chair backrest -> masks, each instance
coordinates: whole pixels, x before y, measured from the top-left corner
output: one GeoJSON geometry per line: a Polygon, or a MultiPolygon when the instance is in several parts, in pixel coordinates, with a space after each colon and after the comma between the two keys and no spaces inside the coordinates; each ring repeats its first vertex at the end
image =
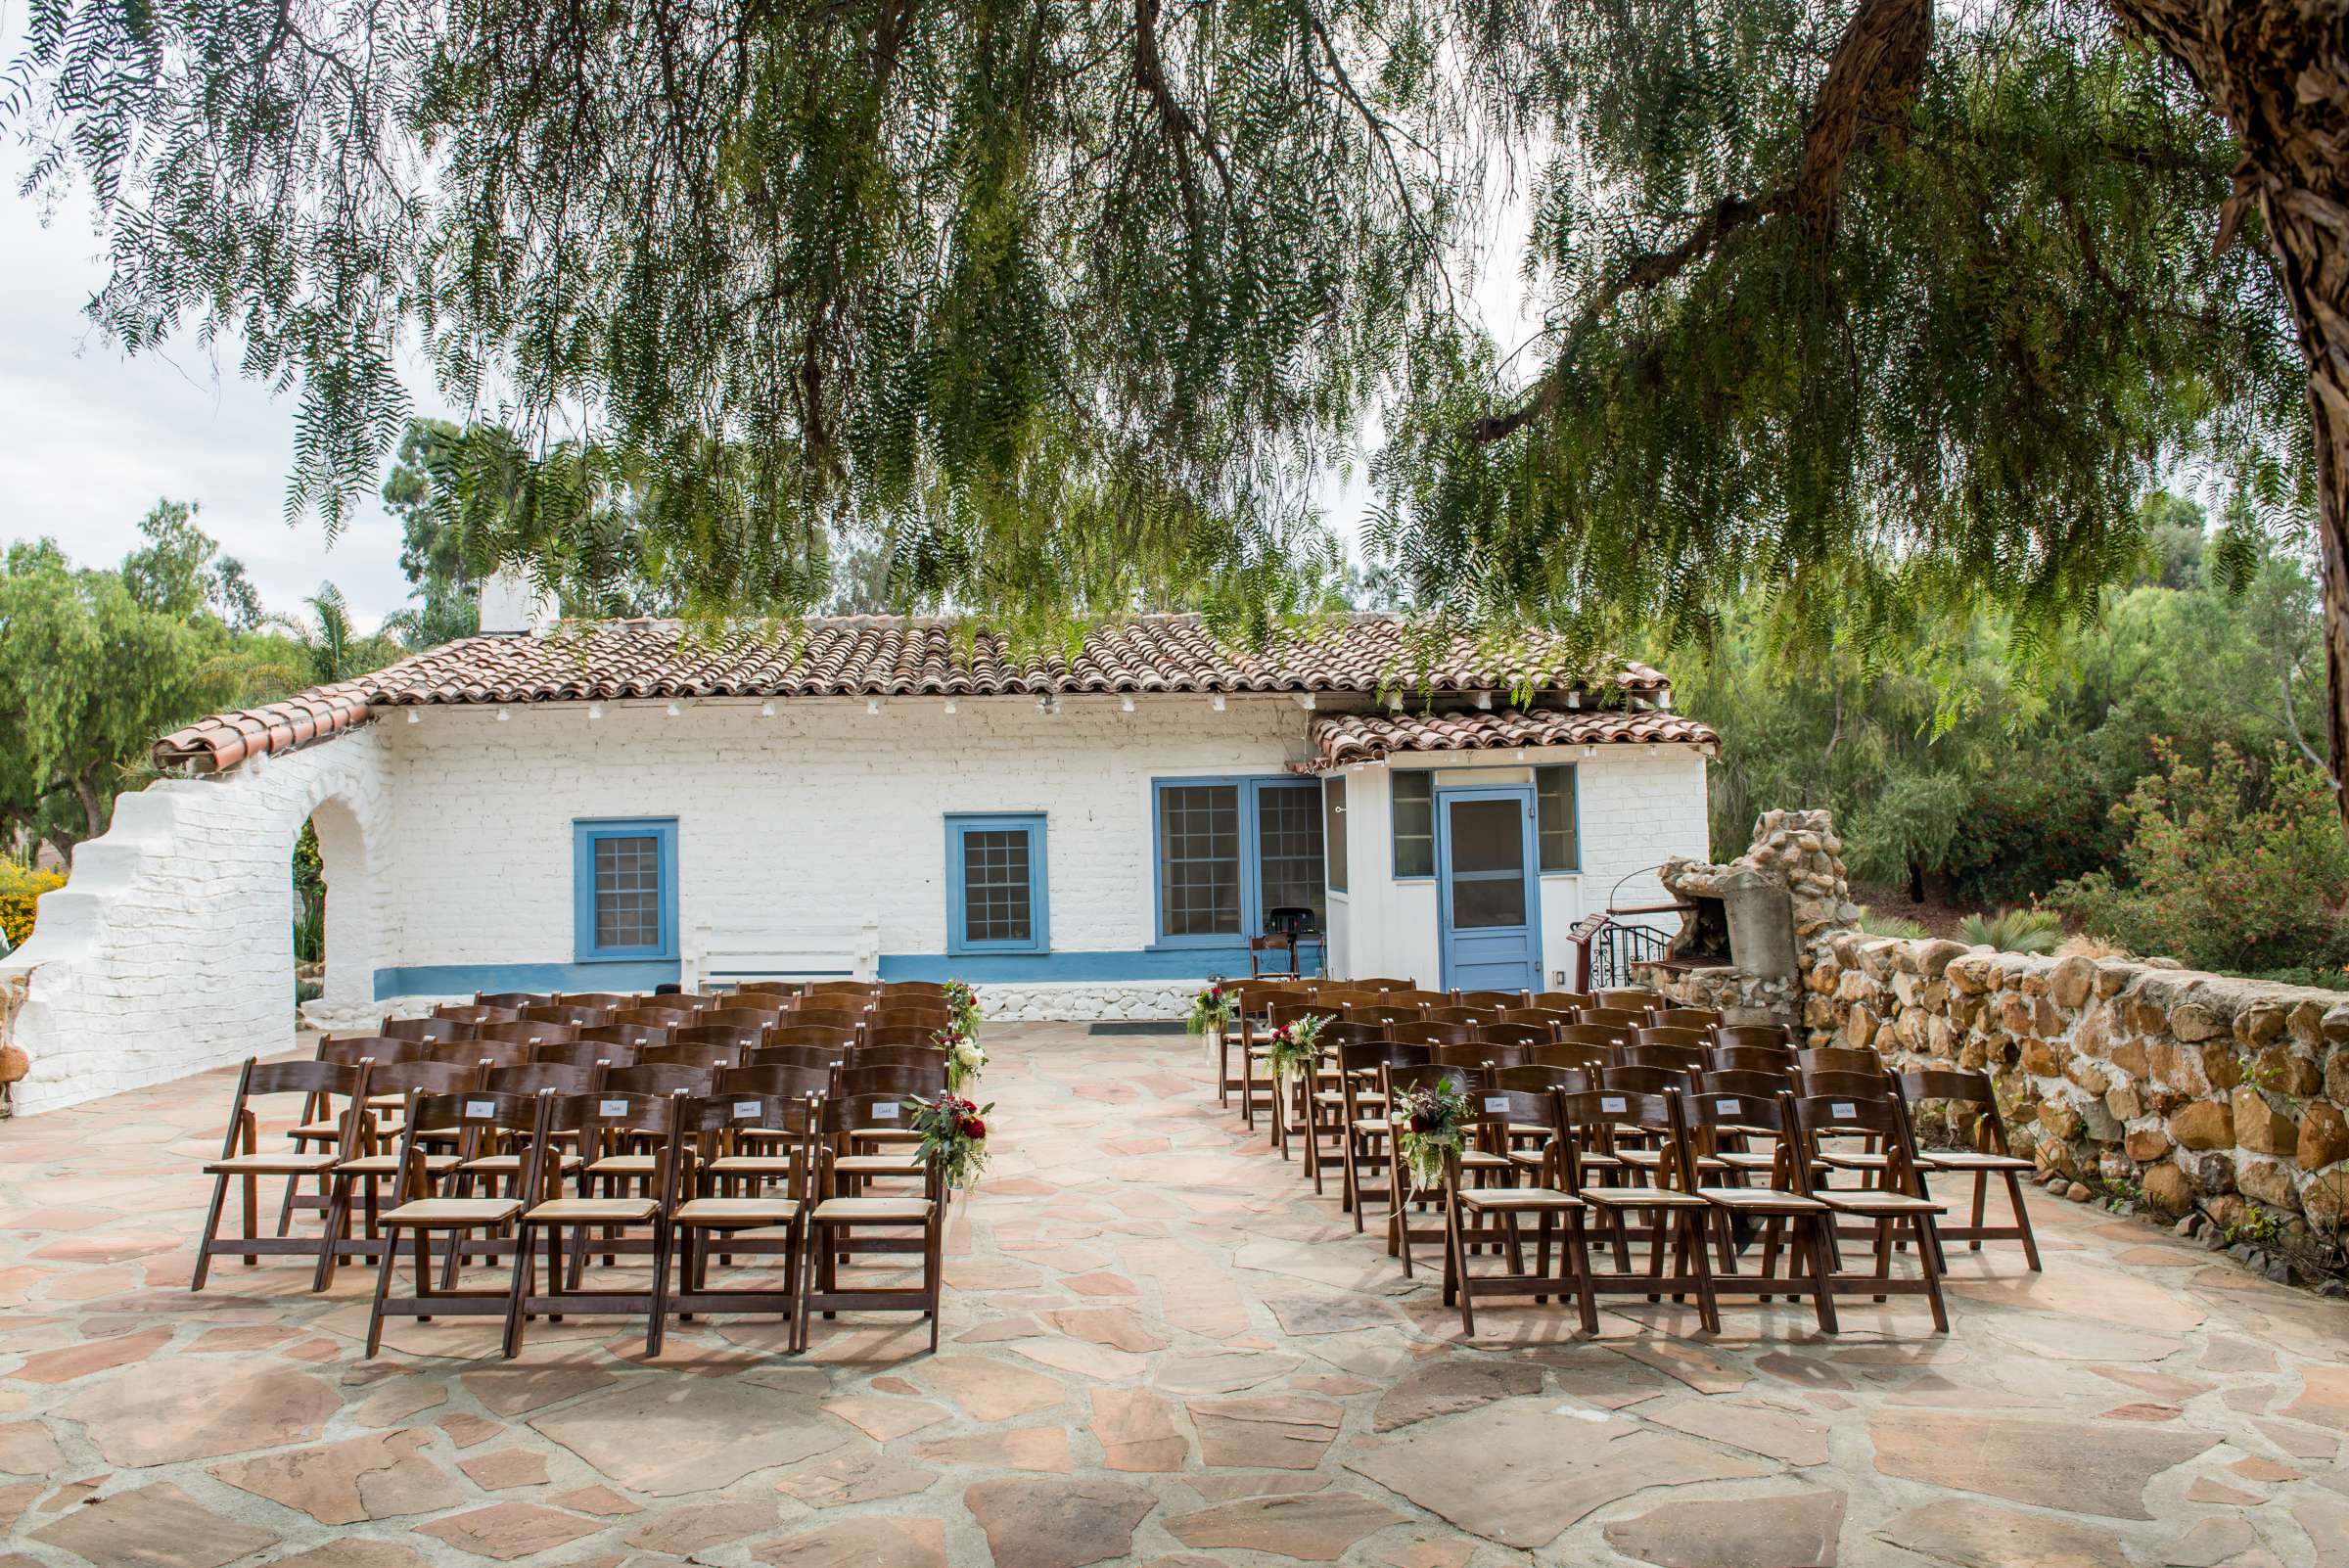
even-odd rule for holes
{"type": "Polygon", "coordinates": [[[1494,1087],[1514,1091],[1582,1093],[1592,1087],[1593,1075],[1584,1069],[1530,1063],[1526,1065],[1500,1068],[1493,1074],[1494,1087]]]}
{"type": "Polygon", "coordinates": [[[918,1027],[933,1031],[945,1029],[952,1023],[953,1014],[942,1004],[896,1002],[884,1000],[875,1004],[868,1019],[870,1026],[896,1026],[918,1027]]]}
{"type": "Polygon", "coordinates": [[[1792,1097],[1783,1093],[1754,1094],[1710,1089],[1689,1094],[1683,1100],[1683,1115],[1692,1153],[1710,1152],[1719,1146],[1725,1129],[1741,1137],[1757,1130],[1775,1136],[1781,1153],[1771,1178],[1772,1184],[1808,1193],[1808,1174],[1804,1161],[1791,1158],[1792,1142],[1783,1107],[1792,1097]]]}
{"type": "Polygon", "coordinates": [[[622,1045],[639,1051],[670,1042],[671,1031],[666,1028],[636,1023],[612,1022],[578,1029],[575,1038],[586,1041],[595,1041],[622,1045]]]}
{"type": "Polygon", "coordinates": [[[241,1111],[249,1098],[291,1093],[355,1101],[364,1092],[369,1077],[369,1064],[308,1059],[266,1063],[248,1057],[241,1070],[236,1092],[236,1108],[241,1111]]]}
{"type": "Polygon", "coordinates": [[[1382,1000],[1377,1002],[1346,1004],[1338,1009],[1338,1017],[1344,1022],[1381,1026],[1421,1020],[1422,1008],[1412,1003],[1390,1003],[1382,1000]]]}
{"type": "MultiPolygon", "coordinates": [[[[620,1084],[607,1083],[589,1093],[548,1095],[545,1131],[577,1131],[580,1156],[589,1160],[625,1151],[630,1144],[650,1140],[655,1163],[648,1192],[665,1207],[673,1199],[687,1106],[710,1086],[705,1083],[698,1090],[653,1089],[636,1081],[620,1084]]],[[[648,1071],[639,1067],[625,1072],[641,1075],[648,1071]]]]}
{"type": "Polygon", "coordinates": [[[722,1086],[711,1095],[686,1097],[680,1110],[682,1135],[694,1143],[705,1160],[720,1152],[720,1138],[752,1130],[783,1134],[788,1140],[784,1151],[792,1166],[787,1181],[787,1196],[805,1197],[808,1141],[818,1116],[821,1095],[771,1092],[746,1084],[730,1088],[722,1086]]]}
{"type": "Polygon", "coordinates": [[[1790,1048],[1790,1032],[1784,1026],[1766,1024],[1759,1025],[1749,1024],[1736,1025],[1723,1024],[1714,1029],[1714,1044],[1721,1047],[1747,1046],[1790,1048]]]}
{"type": "Polygon", "coordinates": [[[701,1014],[730,1005],[734,999],[730,993],[703,993],[675,992],[667,994],[657,993],[650,999],[650,1005],[685,1009],[701,1014]]]}
{"type": "Polygon", "coordinates": [[[848,1122],[851,1127],[908,1126],[912,1112],[906,1109],[891,1115],[880,1108],[913,1099],[934,1100],[944,1091],[944,1072],[943,1062],[936,1072],[908,1066],[879,1066],[839,1070],[835,1075],[825,1102],[827,1107],[851,1105],[861,1106],[870,1111],[880,1111],[875,1122],[848,1122]]]}
{"type": "Polygon", "coordinates": [[[1504,1009],[1521,1008],[1529,1005],[1529,993],[1524,991],[1476,990],[1472,991],[1455,991],[1451,994],[1454,1005],[1486,1006],[1504,1009]]]}
{"type": "Polygon", "coordinates": [[[1699,1047],[1675,1044],[1651,1043],[1643,1038],[1634,1044],[1619,1048],[1618,1064],[1628,1067],[1653,1067],[1669,1069],[1688,1074],[1702,1073],[1707,1065],[1705,1052],[1699,1047]]]}
{"type": "Polygon", "coordinates": [[[735,1023],[697,1023],[670,1031],[668,1043],[671,1046],[724,1046],[742,1053],[765,1044],[767,1029],[763,1024],[746,1025],[735,1023]]]}
{"type": "Polygon", "coordinates": [[[1457,1005],[1458,998],[1454,992],[1414,988],[1390,988],[1383,990],[1382,999],[1390,1005],[1418,1007],[1457,1005]]]}
{"type": "Polygon", "coordinates": [[[1632,1044],[1635,1031],[1624,1027],[1578,1022],[1555,1027],[1554,1034],[1560,1042],[1618,1048],[1632,1044]]]}
{"type": "Polygon", "coordinates": [[[1492,1044],[1506,1044],[1520,1046],[1553,1043],[1553,1032],[1545,1026],[1496,1021],[1479,1026],[1478,1037],[1481,1041],[1492,1044]]]}
{"type": "Polygon", "coordinates": [[[648,1027],[671,1030],[692,1025],[700,1019],[695,1009],[664,1006],[633,1006],[613,1009],[610,1021],[614,1024],[648,1027]]]}
{"type": "Polygon", "coordinates": [[[778,1032],[799,1028],[822,1027],[853,1034],[862,1027],[866,1017],[862,1011],[823,1007],[802,1007],[788,1014],[785,1022],[777,1026],[778,1032]]]}
{"type": "Polygon", "coordinates": [[[1586,1008],[1578,1011],[1577,1022],[1584,1025],[1611,1027],[1632,1033],[1647,1026],[1648,1021],[1646,1012],[1605,1008],[1586,1008]]]}
{"type": "Polygon", "coordinates": [[[750,981],[736,984],[732,993],[736,997],[760,997],[795,998],[804,993],[806,983],[795,981],[750,981]]]}
{"type": "Polygon", "coordinates": [[[1428,1022],[1475,1025],[1497,1021],[1501,1018],[1503,1009],[1486,1005],[1453,1004],[1424,1007],[1418,1010],[1420,1021],[1428,1022]]]}
{"type": "Polygon", "coordinates": [[[766,1041],[760,1049],[772,1049],[785,1046],[828,1050],[836,1053],[856,1041],[856,1030],[836,1028],[830,1026],[791,1023],[778,1026],[767,1033],[766,1041]]]}
{"type": "Polygon", "coordinates": [[[526,1019],[513,1022],[481,1026],[479,1038],[485,1040],[501,1040],[527,1044],[548,1043],[576,1039],[578,1036],[578,1026],[526,1019]]]}
{"type": "Polygon", "coordinates": [[[560,1096],[591,1093],[601,1086],[603,1069],[593,1065],[583,1067],[568,1064],[532,1062],[519,1065],[493,1067],[483,1082],[484,1090],[505,1094],[533,1095],[549,1089],[560,1096]]]}
{"type": "Polygon", "coordinates": [[[1608,1153],[1615,1147],[1620,1134],[1628,1130],[1662,1132],[1669,1136],[1665,1171],[1659,1172],[1668,1185],[1682,1186],[1686,1173],[1680,1160],[1683,1141],[1679,1095],[1660,1094],[1603,1085],[1558,1096],[1559,1118],[1568,1135],[1562,1139],[1571,1191],[1591,1183],[1591,1176],[1583,1169],[1584,1155],[1608,1153]]]}
{"type": "Polygon", "coordinates": [[[515,992],[476,992],[475,1005],[494,1007],[519,1013],[520,1009],[553,1002],[554,996],[550,993],[515,992]]]}
{"type": "Polygon", "coordinates": [[[1378,992],[1416,992],[1420,990],[1414,980],[1400,978],[1374,977],[1356,977],[1329,983],[1335,985],[1341,985],[1357,991],[1378,992]]]}
{"type": "Polygon", "coordinates": [[[1903,1072],[1896,1081],[1906,1107],[1927,1100],[1952,1101],[1976,1109],[1973,1136],[1977,1149],[2007,1156],[2012,1152],[1993,1084],[1984,1071],[1944,1068],[1927,1068],[1903,1072]]]}
{"type": "Polygon", "coordinates": [[[1773,1072],[1790,1077],[1798,1065],[1792,1051],[1765,1046],[1745,1045],[1714,1046],[1705,1053],[1708,1067],[1714,1070],[1773,1072]]]}
{"type": "Polygon", "coordinates": [[[1598,1086],[1601,1090],[1662,1095],[1686,1091],[1694,1085],[1689,1073],[1676,1069],[1651,1066],[1609,1065],[1597,1069],[1598,1086]]]}
{"type": "Polygon", "coordinates": [[[1895,1096],[1899,1091],[1898,1081],[1885,1072],[1802,1071],[1795,1075],[1800,1091],[1809,1096],[1829,1095],[1880,1099],[1895,1096]]]}
{"type": "MultiPolygon", "coordinates": [[[[424,1059],[430,1042],[374,1036],[321,1038],[315,1055],[317,1060],[351,1065],[363,1059],[372,1059],[380,1068],[389,1064],[424,1059]]],[[[382,1093],[390,1090],[377,1089],[372,1092],[382,1093]]]]}
{"type": "Polygon", "coordinates": [[[600,1061],[613,1069],[632,1067],[639,1058],[638,1046],[592,1039],[547,1042],[532,1049],[531,1061],[589,1067],[600,1061]]]}
{"type": "Polygon", "coordinates": [[[1531,1059],[1528,1053],[1533,1047],[1510,1041],[1497,1041],[1483,1038],[1481,1031],[1479,1038],[1467,1043],[1437,1046],[1433,1048],[1436,1062],[1448,1065],[1501,1068],[1528,1065],[1531,1059]]]}
{"type": "Polygon", "coordinates": [[[1495,1021],[1528,1025],[1549,1030],[1575,1025],[1577,1019],[1572,1012],[1539,1007],[1510,1007],[1497,1010],[1495,1021]]]}
{"type": "Polygon", "coordinates": [[[1335,1020],[1341,1016],[1340,1007],[1325,1004],[1318,998],[1308,999],[1284,997],[1268,1001],[1264,1011],[1264,1021],[1268,1028],[1277,1030],[1281,1025],[1311,1016],[1320,1016],[1335,1020]]]}
{"type": "Polygon", "coordinates": [[[748,1066],[719,1070],[716,1080],[716,1094],[721,1097],[735,1092],[798,1099],[823,1096],[830,1089],[833,1064],[814,1065],[760,1061],[748,1066]]]}
{"type": "Polygon", "coordinates": [[[871,1067],[905,1067],[936,1070],[943,1074],[945,1066],[945,1053],[938,1047],[926,1044],[897,1043],[855,1043],[842,1050],[835,1059],[844,1070],[871,1067]]]}
{"type": "Polygon", "coordinates": [[[504,1038],[483,1038],[470,1040],[434,1042],[426,1048],[426,1059],[475,1067],[485,1060],[494,1068],[518,1067],[529,1063],[536,1047],[528,1042],[504,1038]]]}
{"type": "Polygon", "coordinates": [[[610,1021],[607,1009],[559,1003],[532,1004],[520,1009],[522,1020],[585,1027],[603,1025],[610,1021]]]}
{"type": "Polygon", "coordinates": [[[1704,1072],[1697,1076],[1698,1092],[1739,1093],[1767,1097],[1791,1091],[1795,1085],[1792,1077],[1782,1072],[1730,1069],[1717,1069],[1704,1072]]]}
{"type": "Polygon", "coordinates": [[[443,1018],[385,1018],[376,1033],[381,1037],[426,1042],[443,1042],[477,1038],[480,1026],[475,1023],[443,1018]]]}
{"type": "Polygon", "coordinates": [[[390,1063],[378,1062],[369,1079],[369,1095],[374,1096],[392,1094],[407,1095],[417,1093],[433,1095],[461,1093],[478,1085],[480,1071],[478,1064],[437,1061],[422,1057],[390,1063]]]}
{"type": "Polygon", "coordinates": [[[502,1135],[528,1136],[531,1143],[524,1159],[520,1191],[536,1191],[538,1133],[547,1101],[536,1093],[482,1084],[453,1093],[412,1093],[405,1111],[395,1201],[424,1196],[431,1188],[417,1144],[421,1133],[457,1133],[460,1155],[469,1157],[502,1135]]]}
{"type": "MultiPolygon", "coordinates": [[[[783,1021],[790,1009],[780,1006],[770,1008],[728,1006],[701,1011],[687,1028],[695,1031],[722,1028],[731,1028],[739,1031],[760,1032],[783,1021]]],[[[684,1039],[698,1038],[681,1032],[677,1038],[684,1039]]]]}
{"type": "Polygon", "coordinates": [[[1886,1073],[1888,1069],[1885,1059],[1872,1050],[1844,1047],[1820,1047],[1800,1050],[1797,1054],[1798,1065],[1806,1072],[1822,1072],[1886,1073]]]}
{"type": "Polygon", "coordinates": [[[558,1004],[597,1009],[610,1012],[648,1004],[647,997],[641,993],[582,992],[578,993],[558,993],[555,999],[558,1004]]]}
{"type": "Polygon", "coordinates": [[[848,1045],[768,1045],[750,1051],[745,1058],[745,1070],[752,1068],[772,1067],[810,1071],[825,1075],[827,1080],[832,1069],[843,1062],[849,1049],[848,1045]]]}
{"type": "Polygon", "coordinates": [[[1653,1010],[1654,1023],[1659,1027],[1680,1028],[1708,1033],[1723,1023],[1723,1016],[1717,1009],[1686,1007],[1660,1007],[1653,1010]]]}
{"type": "Polygon", "coordinates": [[[1488,1082],[1488,1075],[1482,1067],[1432,1062],[1424,1065],[1388,1064],[1380,1069],[1381,1088],[1390,1109],[1400,1109],[1404,1100],[1415,1091],[1449,1081],[1464,1095],[1472,1095],[1482,1089],[1488,1082]]]}
{"type": "Polygon", "coordinates": [[[1536,992],[1530,998],[1531,1006],[1544,1010],[1572,1014],[1599,1004],[1591,993],[1569,992],[1536,992]]]}
{"type": "Polygon", "coordinates": [[[1602,1009],[1623,1010],[1643,1014],[1654,1008],[1669,1005],[1668,1000],[1660,993],[1646,988],[1602,988],[1594,992],[1595,1005],[1602,1009]]]}
{"type": "Polygon", "coordinates": [[[1710,1048],[1714,1043],[1710,1029],[1650,1025],[1638,1029],[1635,1034],[1635,1043],[1676,1046],[1701,1051],[1710,1048]]]}
{"type": "Polygon", "coordinates": [[[518,1009],[484,1004],[442,1003],[431,1008],[431,1016],[468,1024],[481,1025],[511,1022],[519,1017],[518,1009]]]}
{"type": "Polygon", "coordinates": [[[816,981],[804,984],[801,993],[807,997],[830,996],[852,996],[868,998],[874,994],[877,983],[866,981],[816,981]]]}
{"type": "Polygon", "coordinates": [[[877,982],[876,994],[885,999],[898,997],[944,999],[947,992],[947,983],[913,980],[895,980],[877,982]]]}
{"type": "Polygon", "coordinates": [[[1431,1046],[1470,1044],[1478,1038],[1477,1027],[1466,1023],[1451,1023],[1420,1020],[1404,1020],[1390,1025],[1387,1030],[1388,1038],[1397,1042],[1431,1046]]]}
{"type": "Polygon", "coordinates": [[[699,1063],[643,1061],[633,1066],[614,1069],[606,1074],[596,1092],[649,1096],[664,1096],[679,1092],[695,1095],[704,1095],[712,1092],[715,1084],[718,1067],[699,1063]]]}
{"type": "Polygon", "coordinates": [[[861,1037],[861,1042],[870,1045],[895,1045],[936,1048],[937,1025],[907,1023],[868,1024],[861,1037]]]}
{"type": "Polygon", "coordinates": [[[1341,1042],[1337,1048],[1337,1060],[1340,1072],[1349,1077],[1375,1078],[1379,1069],[1386,1066],[1423,1066],[1432,1064],[1434,1060],[1430,1047],[1424,1044],[1381,1038],[1341,1042]]]}
{"type": "Polygon", "coordinates": [[[1528,1065],[1591,1072],[1613,1061],[1614,1048],[1609,1046],[1562,1042],[1548,1042],[1525,1047],[1528,1065]]]}
{"type": "Polygon", "coordinates": [[[729,1044],[690,1044],[673,1042],[647,1047],[638,1059],[645,1064],[680,1065],[710,1071],[722,1067],[739,1066],[742,1060],[742,1048],[729,1044]]]}

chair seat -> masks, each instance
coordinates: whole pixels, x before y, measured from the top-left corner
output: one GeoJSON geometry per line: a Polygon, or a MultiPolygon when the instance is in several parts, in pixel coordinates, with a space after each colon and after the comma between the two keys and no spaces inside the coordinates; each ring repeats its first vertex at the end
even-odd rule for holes
{"type": "MultiPolygon", "coordinates": [[[[486,1175],[518,1175],[521,1169],[523,1157],[517,1154],[500,1154],[478,1157],[464,1162],[462,1168],[466,1172],[486,1175]]],[[[568,1174],[576,1171],[581,1161],[576,1155],[566,1153],[560,1157],[562,1171],[568,1174]]]]}
{"type": "Polygon", "coordinates": [[[1978,1171],[2031,1173],[2036,1168],[2031,1160],[2008,1155],[1977,1151],[1952,1151],[1936,1150],[1920,1153],[1918,1163],[1927,1169],[1955,1172],[1973,1172],[1978,1171]]]}
{"type": "Polygon", "coordinates": [[[526,1219],[534,1222],[634,1222],[649,1220],[658,1212],[659,1204],[650,1198],[600,1197],[574,1197],[555,1198],[529,1209],[526,1219]]]}
{"type": "Polygon", "coordinates": [[[908,1128],[879,1127],[853,1129],[851,1133],[852,1139],[857,1142],[892,1143],[919,1143],[923,1134],[908,1128]]]}
{"type": "Polygon", "coordinates": [[[841,1173],[868,1176],[921,1176],[924,1168],[918,1160],[909,1160],[896,1155],[874,1154],[838,1157],[831,1162],[831,1169],[841,1173]]]}
{"type": "Polygon", "coordinates": [[[932,1206],[928,1199],[886,1197],[828,1198],[817,1204],[811,1212],[811,1218],[818,1222],[893,1223],[922,1223],[931,1218],[932,1206]]]}
{"type": "Polygon", "coordinates": [[[1821,1151],[1819,1157],[1819,1163],[1834,1169],[1861,1171],[1882,1171],[1889,1163],[1889,1155],[1882,1152],[1849,1152],[1821,1151]]]}
{"type": "Polygon", "coordinates": [[[1510,1161],[1504,1156],[1481,1150],[1470,1149],[1462,1152],[1458,1160],[1463,1169],[1480,1170],[1504,1170],[1510,1168],[1510,1161]]]}
{"type": "Polygon", "coordinates": [[[1693,1194],[1647,1185],[1637,1186],[1584,1187],[1578,1195],[1587,1203],[1601,1208],[1686,1208],[1705,1207],[1705,1199],[1693,1194]]]}
{"type": "Polygon", "coordinates": [[[1462,1208],[1482,1212],[1551,1211],[1579,1210],[1585,1207],[1583,1201],[1574,1195],[1546,1188],[1464,1188],[1459,1195],[1462,1208]]]}
{"type": "Polygon", "coordinates": [[[786,1223],[799,1214],[801,1205],[795,1200],[786,1198],[699,1198],[687,1202],[676,1209],[673,1219],[678,1225],[713,1228],[752,1227],[786,1223]]]}
{"type": "Polygon", "coordinates": [[[1352,1123],[1353,1130],[1359,1133],[1385,1136],[1391,1131],[1391,1124],[1383,1117],[1376,1118],[1359,1118],[1352,1123]]]}
{"type": "Polygon", "coordinates": [[[337,1155],[331,1151],[308,1153],[287,1150],[241,1155],[212,1161],[203,1168],[206,1175],[305,1175],[322,1173],[337,1164],[337,1155]]]}
{"type": "Polygon", "coordinates": [[[656,1174],[658,1157],[647,1154],[624,1154],[602,1157],[592,1162],[587,1168],[590,1175],[623,1176],[650,1176],[656,1174]]]}
{"type": "Polygon", "coordinates": [[[393,1208],[379,1217],[381,1223],[424,1228],[474,1227],[501,1223],[521,1212],[520,1200],[492,1198],[460,1199],[432,1198],[413,1201],[393,1208]]]}
{"type": "Polygon", "coordinates": [[[1822,1192],[1817,1195],[1824,1205],[1835,1212],[1872,1218],[1897,1218],[1914,1215],[1946,1215],[1946,1206],[1934,1201],[1896,1191],[1848,1189],[1822,1192]]]}
{"type": "Polygon", "coordinates": [[[702,1168],[706,1172],[717,1175],[752,1176],[789,1176],[794,1162],[786,1156],[731,1155],[714,1158],[702,1168]]]}
{"type": "Polygon", "coordinates": [[[300,1141],[339,1140],[344,1130],[340,1122],[304,1123],[292,1130],[291,1136],[300,1141]]]}
{"type": "MultiPolygon", "coordinates": [[[[334,1168],[339,1174],[358,1176],[389,1176],[396,1173],[399,1167],[399,1157],[395,1152],[356,1157],[339,1164],[334,1168]]],[[[458,1162],[453,1154],[425,1154],[421,1160],[429,1174],[440,1174],[452,1169],[458,1162]]]]}
{"type": "Polygon", "coordinates": [[[1794,1215],[1825,1212],[1826,1206],[1819,1199],[1767,1187],[1698,1187],[1698,1195],[1707,1202],[1723,1208],[1736,1211],[1768,1214],[1794,1215]]]}

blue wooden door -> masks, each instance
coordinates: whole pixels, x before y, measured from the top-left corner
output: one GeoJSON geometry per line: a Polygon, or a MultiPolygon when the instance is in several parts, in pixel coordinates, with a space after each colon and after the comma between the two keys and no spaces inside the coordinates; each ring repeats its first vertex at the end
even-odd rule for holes
{"type": "Polygon", "coordinates": [[[1535,795],[1531,785],[1439,789],[1437,845],[1444,988],[1463,990],[1541,990],[1541,949],[1535,795]]]}

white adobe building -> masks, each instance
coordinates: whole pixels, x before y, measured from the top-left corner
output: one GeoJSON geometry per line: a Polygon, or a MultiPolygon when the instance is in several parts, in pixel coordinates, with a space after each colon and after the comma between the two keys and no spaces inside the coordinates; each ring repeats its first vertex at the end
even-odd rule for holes
{"type": "Polygon", "coordinates": [[[304,821],[315,821],[329,887],[325,992],[310,1021],[343,1028],[481,992],[698,989],[764,975],[971,980],[995,1017],[1175,1017],[1206,977],[1243,975],[1271,909],[1309,908],[1322,937],[1307,967],[1459,989],[1552,987],[1574,966],[1569,927],[1588,911],[1662,899],[1653,871],[1669,854],[1705,855],[1707,728],[1671,713],[1667,679],[1635,664],[1589,682],[1566,669],[1485,669],[1464,643],[1428,669],[1413,662],[1400,619],[1363,616],[1249,657],[1216,643],[1191,616],[1145,616],[1095,630],[1074,661],[1007,662],[1001,640],[935,622],[854,617],[704,646],[670,622],[486,633],[259,710],[216,715],[158,742],[158,760],[179,774],[118,801],[111,832],[79,848],[70,884],[43,900],[36,937],[0,964],[0,1033],[32,1058],[16,1105],[34,1112],[292,1045],[291,850],[304,821]]]}

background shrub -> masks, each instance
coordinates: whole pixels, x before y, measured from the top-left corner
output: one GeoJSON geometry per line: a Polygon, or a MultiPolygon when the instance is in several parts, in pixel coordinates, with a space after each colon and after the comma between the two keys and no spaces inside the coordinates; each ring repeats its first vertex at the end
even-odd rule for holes
{"type": "Polygon", "coordinates": [[[8,949],[19,946],[32,934],[35,922],[35,905],[41,895],[65,885],[67,879],[63,873],[30,868],[13,861],[0,860],[0,936],[4,936],[8,949]]]}

